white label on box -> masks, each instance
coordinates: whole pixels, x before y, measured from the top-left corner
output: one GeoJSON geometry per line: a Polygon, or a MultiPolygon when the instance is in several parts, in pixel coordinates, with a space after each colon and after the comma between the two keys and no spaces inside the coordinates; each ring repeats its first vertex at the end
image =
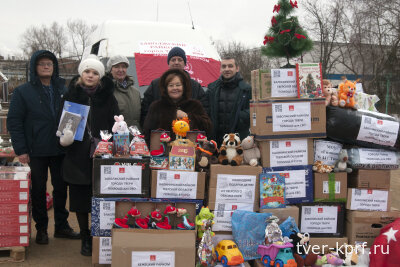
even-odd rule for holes
{"type": "Polygon", "coordinates": [[[288,140],[274,141],[270,141],[270,166],[272,167],[289,166],[308,165],[308,146],[307,139],[302,140],[288,140]]]}
{"type": "Polygon", "coordinates": [[[175,252],[173,251],[132,251],[132,267],[138,267],[169,266],[174,267],[175,265],[175,252]]]}
{"type": "MultiPolygon", "coordinates": [[[[329,191],[329,181],[323,181],[323,194],[327,194],[331,193],[329,191]]],[[[339,181],[335,181],[335,194],[340,194],[340,188],[341,182],[339,181]]]]}
{"type": "Polygon", "coordinates": [[[294,198],[302,198],[306,197],[306,170],[295,170],[291,171],[284,172],[289,174],[287,176],[285,179],[285,196],[287,199],[294,198]]]}
{"type": "Polygon", "coordinates": [[[19,218],[19,223],[28,223],[28,216],[26,215],[20,215],[19,218]]]}
{"type": "Polygon", "coordinates": [[[20,188],[23,189],[27,189],[28,187],[28,181],[27,180],[24,180],[20,181],[20,188]]]}
{"type": "Polygon", "coordinates": [[[397,164],[397,158],[395,152],[391,151],[376,149],[369,149],[361,148],[357,151],[359,151],[360,164],[397,164]]]}
{"type": "Polygon", "coordinates": [[[142,194],[142,167],[140,166],[110,165],[105,166],[101,164],[101,173],[100,194],[142,194]]]}
{"type": "Polygon", "coordinates": [[[19,206],[19,212],[27,212],[28,210],[28,205],[26,204],[19,204],[18,208],[19,206]]]}
{"type": "Polygon", "coordinates": [[[112,260],[112,250],[111,237],[100,237],[99,244],[99,264],[111,264],[112,260]]]}
{"type": "Polygon", "coordinates": [[[361,189],[357,189],[353,188],[351,196],[351,205],[350,210],[360,210],[381,211],[387,211],[388,201],[388,191],[379,190],[361,189]]]}
{"type": "Polygon", "coordinates": [[[157,171],[157,183],[156,198],[166,198],[189,199],[197,199],[197,186],[198,174],[197,172],[173,171],[157,171]]]}
{"type": "Polygon", "coordinates": [[[100,229],[103,230],[109,230],[112,228],[115,218],[115,201],[100,201],[99,213],[100,229]]]}
{"type": "Polygon", "coordinates": [[[19,199],[22,200],[28,200],[28,192],[20,192],[19,195],[19,199]]]}
{"type": "Polygon", "coordinates": [[[311,107],[310,102],[301,102],[297,103],[293,102],[291,103],[272,103],[272,108],[273,132],[292,131],[307,131],[311,130],[311,107]]]}
{"type": "Polygon", "coordinates": [[[338,159],[340,150],[341,150],[343,145],[339,143],[330,141],[320,140],[315,140],[314,145],[315,152],[314,153],[314,162],[317,161],[321,161],[324,163],[322,164],[331,165],[335,165],[335,164],[338,159]]]}
{"type": "Polygon", "coordinates": [[[27,244],[28,242],[28,236],[20,236],[20,244],[27,244]]]}
{"type": "Polygon", "coordinates": [[[337,226],[338,206],[303,206],[301,209],[301,232],[316,233],[337,233],[337,226]]]}
{"type": "Polygon", "coordinates": [[[296,69],[271,69],[271,97],[298,97],[297,88],[296,73],[296,69]]]}
{"type": "Polygon", "coordinates": [[[28,226],[26,225],[21,225],[20,228],[20,232],[21,234],[28,233],[28,226]]]}
{"type": "Polygon", "coordinates": [[[215,205],[215,210],[218,211],[229,211],[240,210],[244,210],[253,212],[254,210],[254,204],[252,203],[234,203],[220,202],[216,202],[215,205]]]}
{"type": "Polygon", "coordinates": [[[232,215],[234,211],[214,211],[214,223],[212,226],[212,230],[215,231],[232,231],[232,215]]]}
{"type": "Polygon", "coordinates": [[[252,120],[253,118],[252,123],[253,121],[253,127],[256,127],[256,113],[253,113],[252,120]]]}
{"type": "Polygon", "coordinates": [[[216,202],[235,202],[254,203],[255,196],[256,180],[257,182],[256,176],[248,175],[237,175],[221,174],[217,174],[216,202]]]}
{"type": "Polygon", "coordinates": [[[393,146],[396,142],[398,134],[399,128],[399,123],[395,121],[383,120],[368,116],[362,115],[361,126],[357,138],[359,140],[373,143],[388,146],[393,146]]]}

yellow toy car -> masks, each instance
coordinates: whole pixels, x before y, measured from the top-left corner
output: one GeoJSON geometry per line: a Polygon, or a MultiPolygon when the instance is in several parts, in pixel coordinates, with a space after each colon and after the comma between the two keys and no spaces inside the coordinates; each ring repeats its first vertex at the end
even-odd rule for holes
{"type": "Polygon", "coordinates": [[[218,261],[222,261],[221,262],[224,267],[235,265],[238,265],[244,262],[243,256],[234,241],[228,240],[223,240],[218,243],[218,244],[215,249],[216,256],[218,261]]]}

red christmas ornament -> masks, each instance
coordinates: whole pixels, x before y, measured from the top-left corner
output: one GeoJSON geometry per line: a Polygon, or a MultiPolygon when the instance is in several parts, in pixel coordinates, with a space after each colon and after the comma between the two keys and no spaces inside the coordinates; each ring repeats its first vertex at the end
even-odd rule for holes
{"type": "Polygon", "coordinates": [[[270,36],[272,37],[268,36],[265,36],[264,39],[263,44],[265,45],[269,42],[273,42],[274,41],[274,37],[270,36]]]}
{"type": "Polygon", "coordinates": [[[276,23],[277,25],[277,21],[275,17],[273,15],[273,19],[272,17],[271,21],[273,27],[276,23]]]}
{"type": "Polygon", "coordinates": [[[297,4],[297,0],[294,2],[291,1],[293,0],[290,0],[290,4],[292,7],[293,8],[298,8],[297,4]]]}
{"type": "Polygon", "coordinates": [[[294,34],[297,39],[305,39],[307,38],[303,35],[301,35],[296,33],[294,34]]]}
{"type": "Polygon", "coordinates": [[[276,10],[277,13],[279,13],[281,6],[279,5],[274,5],[273,14],[276,10]]]}
{"type": "Polygon", "coordinates": [[[283,30],[279,33],[281,34],[288,33],[292,30],[288,29],[287,30],[283,30]]]}

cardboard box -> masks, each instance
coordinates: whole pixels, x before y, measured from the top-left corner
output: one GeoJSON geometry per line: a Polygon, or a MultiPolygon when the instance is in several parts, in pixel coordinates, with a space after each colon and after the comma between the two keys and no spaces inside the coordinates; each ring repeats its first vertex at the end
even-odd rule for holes
{"type": "Polygon", "coordinates": [[[196,144],[187,139],[178,139],[170,143],[171,149],[169,155],[169,170],[191,171],[195,171],[195,158],[196,154],[195,153],[196,148],[196,144]]]}
{"type": "Polygon", "coordinates": [[[344,203],[329,203],[311,204],[305,203],[300,205],[300,226],[299,228],[301,232],[308,232],[311,237],[344,237],[344,203]]]}
{"type": "Polygon", "coordinates": [[[296,69],[294,68],[290,69],[280,69],[262,70],[260,69],[251,71],[252,99],[255,100],[259,100],[278,97],[293,98],[297,98],[297,92],[296,69]]]}
{"type": "Polygon", "coordinates": [[[195,247],[196,237],[196,230],[154,230],[132,229],[113,229],[112,236],[112,266],[146,266],[139,264],[152,263],[160,263],[160,266],[171,266],[180,267],[195,266],[196,251],[195,247]]]}
{"type": "Polygon", "coordinates": [[[27,235],[23,235],[5,236],[0,236],[0,247],[5,247],[24,246],[29,246],[29,234],[25,234],[27,235]]]}
{"type": "Polygon", "coordinates": [[[25,192],[29,192],[30,184],[30,180],[1,180],[0,178],[0,192],[8,191],[25,192]]]}
{"type": "Polygon", "coordinates": [[[260,209],[260,213],[271,213],[279,218],[279,223],[281,223],[285,221],[289,216],[294,218],[295,221],[298,226],[299,224],[299,207],[298,207],[294,205],[289,205],[285,207],[287,208],[269,209],[260,209]]]}
{"type": "Polygon", "coordinates": [[[137,159],[139,158],[113,158],[107,159],[95,158],[93,161],[93,196],[100,197],[118,197],[122,195],[128,197],[150,197],[150,177],[149,158],[137,159]]]}
{"type": "MultiPolygon", "coordinates": [[[[179,208],[186,208],[191,217],[189,217],[190,221],[194,221],[195,216],[199,213],[201,208],[203,205],[203,200],[167,199],[169,200],[161,199],[151,199],[129,198],[97,198],[93,197],[92,200],[91,227],[91,232],[92,236],[100,236],[107,237],[111,236],[111,229],[113,226],[114,221],[116,217],[124,217],[132,206],[136,206],[143,215],[147,214],[157,208],[163,211],[166,205],[169,204],[173,205],[179,208]]],[[[180,221],[175,218],[170,220],[174,222],[180,222],[180,221]]]]}
{"type": "Polygon", "coordinates": [[[317,203],[317,201],[331,201],[346,202],[347,196],[347,172],[340,172],[336,173],[332,172],[330,173],[314,173],[314,199],[317,203]]]}
{"type": "Polygon", "coordinates": [[[316,98],[314,99],[274,99],[255,101],[250,101],[250,111],[251,121],[250,130],[255,136],[257,140],[291,139],[292,138],[322,138],[326,137],[326,115],[325,98],[316,98]]]}
{"type": "Polygon", "coordinates": [[[386,190],[381,190],[348,188],[347,203],[346,209],[353,210],[357,210],[380,211],[389,211],[391,206],[390,199],[390,191],[386,190]]]}
{"type": "Polygon", "coordinates": [[[307,165],[303,166],[293,166],[283,167],[263,168],[263,173],[272,172],[276,172],[285,173],[286,176],[285,181],[285,199],[287,205],[302,203],[312,203],[314,195],[313,192],[313,178],[312,165],[307,165]]]}
{"type": "Polygon", "coordinates": [[[205,172],[194,172],[180,171],[152,170],[152,176],[151,197],[154,198],[195,199],[204,199],[205,189],[206,176],[205,172]]]}
{"type": "Polygon", "coordinates": [[[254,167],[247,165],[235,166],[215,164],[210,166],[210,179],[208,199],[208,205],[211,210],[215,210],[219,203],[232,203],[235,205],[241,203],[254,204],[254,211],[257,211],[259,207],[259,175],[261,172],[261,167],[254,167]]]}
{"type": "Polygon", "coordinates": [[[213,211],[214,217],[214,223],[212,226],[212,230],[215,231],[220,231],[218,232],[225,231],[232,232],[232,225],[231,218],[232,220],[232,215],[234,211],[213,211]]]}
{"type": "Polygon", "coordinates": [[[0,193],[0,203],[10,203],[27,204],[29,201],[29,192],[8,191],[5,191],[0,193]]]}
{"type": "Polygon", "coordinates": [[[189,139],[191,142],[196,143],[196,141],[198,134],[202,134],[202,135],[206,136],[206,132],[204,131],[188,131],[186,136],[186,139],[189,139]]]}
{"type": "Polygon", "coordinates": [[[30,233],[30,223],[26,223],[22,224],[23,223],[16,223],[18,224],[2,225],[1,224],[0,231],[0,236],[19,236],[26,235],[30,233]]]}
{"type": "Polygon", "coordinates": [[[315,162],[313,160],[314,154],[313,143],[313,139],[295,139],[291,140],[280,140],[262,141],[258,141],[258,147],[260,148],[261,160],[261,165],[264,167],[277,167],[290,166],[307,165],[311,165],[315,162]]]}
{"type": "Polygon", "coordinates": [[[29,204],[8,203],[0,203],[0,216],[6,216],[11,214],[24,215],[29,214],[29,210],[30,210],[29,204]]]}
{"type": "MultiPolygon", "coordinates": [[[[160,139],[161,134],[166,133],[170,136],[170,131],[160,130],[153,130],[151,131],[150,140],[150,144],[149,151],[156,150],[160,149],[161,144],[160,139]]],[[[168,152],[170,151],[165,151],[167,152],[165,156],[168,156],[168,152]]]]}
{"type": "Polygon", "coordinates": [[[348,238],[346,237],[337,238],[335,237],[312,237],[314,238],[310,238],[309,244],[312,250],[314,245],[314,251],[318,254],[326,254],[331,250],[337,250],[337,249],[342,247],[341,251],[345,251],[343,244],[348,244],[348,238]]]}
{"type": "Polygon", "coordinates": [[[112,253],[112,242],[111,237],[102,237],[94,236],[92,242],[92,264],[98,267],[110,267],[111,265],[112,253]]]}
{"type": "Polygon", "coordinates": [[[10,225],[16,225],[25,224],[29,223],[30,219],[29,217],[29,213],[26,213],[21,215],[19,214],[11,214],[4,216],[0,216],[0,226],[3,226],[0,228],[6,227],[10,225]]]}
{"type": "Polygon", "coordinates": [[[369,189],[377,189],[390,190],[390,170],[353,170],[353,172],[349,174],[349,178],[348,182],[350,187],[357,188],[362,189],[360,188],[369,189]]]}
{"type": "Polygon", "coordinates": [[[339,153],[343,146],[341,143],[330,141],[324,139],[314,140],[314,162],[319,160],[320,161],[327,165],[331,165],[333,166],[337,162],[339,155],[339,153]]]}
{"type": "Polygon", "coordinates": [[[346,213],[346,234],[349,240],[349,244],[355,245],[355,243],[359,244],[360,243],[367,242],[367,246],[370,247],[373,243],[375,239],[380,233],[381,229],[388,224],[392,223],[395,220],[400,217],[400,211],[379,212],[357,211],[349,211],[349,209],[346,213]]]}
{"type": "Polygon", "coordinates": [[[215,207],[215,211],[232,211],[239,210],[254,211],[254,204],[250,203],[226,203],[218,202],[216,206],[215,207]]]}

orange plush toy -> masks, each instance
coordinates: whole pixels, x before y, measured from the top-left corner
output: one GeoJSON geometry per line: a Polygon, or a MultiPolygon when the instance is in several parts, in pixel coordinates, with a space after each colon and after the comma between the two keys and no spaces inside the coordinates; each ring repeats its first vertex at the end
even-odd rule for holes
{"type": "Polygon", "coordinates": [[[344,82],[339,85],[339,94],[338,92],[339,100],[339,106],[342,107],[357,109],[357,105],[355,100],[356,84],[358,82],[351,82],[344,78],[344,82]]]}

